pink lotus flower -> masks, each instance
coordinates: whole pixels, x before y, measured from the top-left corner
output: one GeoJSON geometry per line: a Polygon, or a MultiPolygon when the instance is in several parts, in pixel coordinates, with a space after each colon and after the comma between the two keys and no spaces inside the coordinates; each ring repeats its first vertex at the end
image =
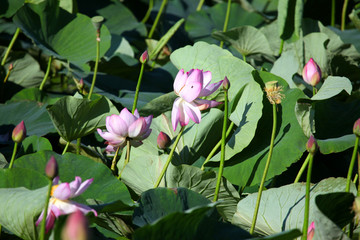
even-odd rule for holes
{"type": "Polygon", "coordinates": [[[100,129],[96,129],[100,136],[106,140],[108,145],[105,151],[111,152],[116,151],[117,148],[123,148],[126,144],[126,140],[129,139],[132,146],[137,147],[143,143],[141,141],[149,136],[152,130],[148,127],[150,127],[153,116],[151,115],[147,117],[140,117],[138,112],[136,109],[133,116],[126,108],[124,108],[119,115],[111,115],[106,118],[106,128],[108,132],[104,132],[100,129]]]}
{"type": "Polygon", "coordinates": [[[314,222],[311,222],[311,223],[308,229],[307,236],[307,240],[312,240],[315,232],[315,226],[314,222]]]}
{"type": "Polygon", "coordinates": [[[66,224],[62,231],[62,239],[65,240],[85,240],[89,239],[88,223],[86,218],[82,212],[78,210],[75,211],[75,212],[70,215],[67,219],[66,224]]]}
{"type": "MultiPolygon", "coordinates": [[[[53,185],[49,202],[48,211],[46,218],[46,233],[53,227],[56,217],[57,218],[61,215],[66,215],[74,212],[79,210],[85,214],[92,212],[97,216],[97,212],[86,205],[80,204],[68,199],[76,197],[83,193],[90,185],[93,181],[93,179],[89,179],[83,182],[81,178],[77,176],[73,182],[69,183],[64,183],[58,184],[59,177],[54,178],[53,185]]],[[[44,212],[43,210],[36,222],[36,227],[40,224],[43,218],[44,212]]]]}
{"type": "Polygon", "coordinates": [[[303,70],[302,75],[305,82],[312,86],[316,86],[320,81],[321,79],[321,69],[313,59],[314,58],[310,58],[310,59],[304,67],[303,70]]]}
{"type": "Polygon", "coordinates": [[[313,135],[311,135],[306,144],[306,148],[309,153],[314,154],[315,154],[316,150],[317,152],[318,146],[318,145],[316,140],[313,135]]]}
{"type": "Polygon", "coordinates": [[[193,69],[186,73],[185,74],[182,68],[178,73],[176,77],[173,85],[175,93],[179,96],[174,102],[172,112],[172,125],[175,132],[177,126],[179,122],[182,127],[188,124],[190,119],[196,123],[200,123],[201,119],[201,112],[199,111],[209,108],[214,107],[220,104],[219,102],[204,99],[200,99],[200,97],[208,96],[214,92],[219,88],[223,81],[223,80],[216,83],[210,84],[212,76],[210,71],[203,72],[202,70],[197,69],[193,69]]]}
{"type": "Polygon", "coordinates": [[[26,135],[26,128],[24,122],[25,121],[21,121],[13,130],[12,135],[12,140],[15,142],[19,143],[23,141],[25,139],[26,135]]]}

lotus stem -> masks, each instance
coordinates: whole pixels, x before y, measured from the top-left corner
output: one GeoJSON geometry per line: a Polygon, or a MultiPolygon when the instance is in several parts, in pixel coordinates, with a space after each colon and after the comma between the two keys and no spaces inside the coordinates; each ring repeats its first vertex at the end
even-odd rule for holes
{"type": "Polygon", "coordinates": [[[155,0],[149,0],[149,6],[147,11],[144,17],[141,22],[145,24],[149,18],[152,10],[153,9],[154,1],[155,0]]]}
{"type": "Polygon", "coordinates": [[[255,208],[254,213],[253,219],[250,231],[250,235],[254,233],[257,217],[260,204],[261,197],[264,185],[266,178],[267,173],[269,168],[270,162],[272,155],[274,145],[275,135],[276,133],[277,119],[276,104],[272,104],[273,106],[273,124],[271,137],[270,146],[269,152],[265,167],[261,181],[258,194],[255,208]]]}
{"type": "Polygon", "coordinates": [[[335,0],[332,0],[331,16],[331,26],[333,26],[334,28],[335,24],[335,9],[336,7],[335,0]]]}
{"type": "Polygon", "coordinates": [[[305,240],[307,239],[307,234],[309,218],[310,199],[310,192],[311,176],[313,161],[313,157],[315,156],[311,153],[309,153],[310,157],[309,160],[309,164],[307,174],[306,188],[305,199],[305,210],[304,215],[303,232],[302,239],[305,240]]]}
{"type": "MultiPolygon", "coordinates": [[[[228,0],[227,9],[226,13],[225,20],[223,28],[223,32],[226,32],[228,27],[229,18],[230,16],[231,4],[231,0],[228,0]]],[[[222,40],[220,43],[220,47],[223,48],[224,43],[222,40]]]]}
{"type": "Polygon", "coordinates": [[[284,44],[284,40],[282,38],[281,40],[279,52],[279,56],[281,56],[283,49],[284,44]]]}
{"type": "Polygon", "coordinates": [[[138,99],[140,87],[141,83],[144,70],[145,64],[147,62],[145,62],[141,64],[140,74],[139,75],[136,88],[134,100],[132,109],[132,113],[133,115],[135,111],[137,106],[138,99]]]}
{"type": "Polygon", "coordinates": [[[46,72],[39,88],[40,91],[42,91],[48,77],[50,72],[52,60],[52,56],[50,56],[48,60],[48,62],[46,72]]]}
{"type": "Polygon", "coordinates": [[[111,168],[112,172],[115,173],[115,169],[117,161],[116,161],[119,151],[120,148],[118,147],[113,158],[111,168]]]}
{"type": "Polygon", "coordinates": [[[98,30],[98,35],[96,41],[96,58],[95,65],[94,69],[92,82],[91,87],[89,91],[88,97],[89,101],[93,92],[96,80],[98,68],[98,65],[100,57],[100,30],[98,30]]]}
{"type": "Polygon", "coordinates": [[[346,192],[350,192],[351,177],[353,172],[353,169],[355,164],[355,160],[357,155],[359,142],[359,137],[356,137],[355,144],[353,151],[353,152],[350,164],[348,171],[347,178],[346,188],[345,190],[346,192]]]}
{"type": "Polygon", "coordinates": [[[17,28],[10,43],[9,44],[9,45],[1,62],[1,66],[4,66],[11,50],[21,30],[19,29],[21,28],[17,28]]]}
{"type": "Polygon", "coordinates": [[[66,153],[68,148],[70,144],[70,142],[67,142],[63,151],[62,154],[63,155],[66,153]]]}
{"type": "Polygon", "coordinates": [[[16,142],[14,142],[14,147],[10,163],[9,168],[10,170],[12,168],[15,158],[18,146],[18,143],[16,142]]]}
{"type": "MultiPolygon", "coordinates": [[[[209,154],[206,159],[202,165],[201,170],[204,170],[205,166],[205,165],[213,156],[221,145],[222,141],[222,138],[215,146],[209,154]]],[[[231,122],[228,129],[227,130],[226,134],[226,138],[228,137],[233,128],[234,124],[234,122],[231,122]]]]}
{"type": "Polygon", "coordinates": [[[52,183],[51,180],[48,186],[48,188],[47,195],[45,205],[43,218],[41,224],[40,236],[40,240],[45,240],[45,234],[46,224],[46,220],[48,209],[49,201],[51,194],[52,187],[52,183]]]}
{"type": "Polygon", "coordinates": [[[221,156],[219,170],[218,175],[215,192],[213,201],[215,202],[218,200],[219,190],[220,192],[220,187],[223,171],[225,159],[225,154],[226,134],[227,130],[228,112],[228,90],[225,90],[224,93],[224,99],[225,97],[224,104],[224,117],[222,133],[221,146],[221,156]]]}
{"type": "Polygon", "coordinates": [[[205,1],[206,0],[200,0],[198,5],[196,9],[196,11],[200,11],[205,1]]]}
{"type": "Polygon", "coordinates": [[[162,13],[167,3],[167,0],[163,0],[157,15],[148,36],[149,39],[151,39],[153,35],[158,23],[162,13]]]}
{"type": "Polygon", "coordinates": [[[342,9],[341,24],[341,31],[344,31],[345,29],[345,21],[346,13],[348,2],[348,0],[344,0],[343,8],[342,9]]]}
{"type": "Polygon", "coordinates": [[[310,153],[309,153],[302,166],[301,167],[301,168],[298,173],[295,179],[294,184],[298,182],[302,175],[309,162],[310,158],[310,153]]]}
{"type": "Polygon", "coordinates": [[[79,155],[80,153],[81,139],[82,138],[78,138],[77,140],[76,149],[76,154],[79,155]]]}
{"type": "Polygon", "coordinates": [[[172,157],[179,141],[185,128],[185,126],[183,126],[180,131],[176,139],[172,148],[165,164],[154,186],[154,188],[157,188],[159,185],[161,181],[164,176],[167,169],[172,159],[172,157]]]}

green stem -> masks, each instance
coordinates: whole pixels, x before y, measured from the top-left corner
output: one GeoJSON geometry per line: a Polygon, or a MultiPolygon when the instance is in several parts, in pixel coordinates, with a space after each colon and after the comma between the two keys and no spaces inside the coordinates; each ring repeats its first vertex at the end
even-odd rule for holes
{"type": "Polygon", "coordinates": [[[224,92],[224,99],[225,97],[224,104],[224,117],[222,133],[221,146],[221,157],[218,175],[215,192],[213,201],[215,202],[218,200],[218,196],[219,194],[221,181],[223,172],[225,157],[225,152],[226,134],[227,130],[228,112],[228,92],[226,89],[224,92]]]}
{"type": "Polygon", "coordinates": [[[281,56],[283,49],[284,44],[284,40],[282,38],[281,41],[279,52],[279,56],[281,56]]]}
{"type": "Polygon", "coordinates": [[[82,138],[78,138],[77,140],[76,149],[76,154],[79,155],[80,153],[81,139],[82,138]]]}
{"type": "Polygon", "coordinates": [[[357,196],[360,196],[360,154],[358,153],[357,152],[358,166],[358,174],[359,178],[358,185],[357,196]]]}
{"type": "MultiPolygon", "coordinates": [[[[92,82],[91,87],[89,91],[88,99],[90,100],[91,99],[91,95],[92,95],[96,80],[97,73],[98,69],[98,65],[100,56],[100,42],[98,39],[96,42],[96,58],[95,65],[94,69],[92,82]]],[[[98,33],[98,38],[100,38],[100,33],[98,33]]]]}
{"type": "Polygon", "coordinates": [[[7,57],[8,57],[11,50],[20,32],[20,28],[17,28],[9,45],[1,62],[1,66],[4,66],[6,62],[7,57]]]}
{"type": "Polygon", "coordinates": [[[51,193],[52,187],[52,182],[50,181],[48,188],[48,190],[45,205],[43,218],[41,224],[40,236],[40,240],[45,240],[45,234],[46,224],[46,220],[48,209],[49,201],[51,193]]]}
{"type": "Polygon", "coordinates": [[[296,177],[294,183],[297,183],[301,177],[303,173],[309,162],[310,158],[310,153],[309,153],[303,164],[296,177]]]}
{"type": "Polygon", "coordinates": [[[50,72],[52,59],[52,56],[50,56],[48,60],[48,62],[46,72],[41,84],[39,88],[40,91],[42,91],[48,77],[50,72]]]}
{"type": "Polygon", "coordinates": [[[19,143],[15,142],[13,151],[9,167],[10,170],[12,168],[15,158],[18,146],[18,144],[19,143]]]}
{"type": "MultiPolygon", "coordinates": [[[[225,19],[223,28],[223,32],[226,32],[228,27],[229,18],[230,16],[231,4],[231,0],[228,0],[227,9],[225,19]]],[[[220,43],[220,47],[223,48],[224,43],[222,40],[220,43]]]]}
{"type": "Polygon", "coordinates": [[[118,147],[113,158],[111,168],[112,172],[115,173],[115,169],[117,161],[116,161],[118,154],[118,153],[120,149],[120,147],[118,147]]]}
{"type": "Polygon", "coordinates": [[[336,7],[335,0],[332,0],[332,4],[331,15],[331,26],[333,26],[334,28],[335,24],[335,9],[336,7]]]}
{"type": "Polygon", "coordinates": [[[342,9],[341,24],[341,31],[345,30],[345,21],[346,13],[348,2],[348,0],[344,0],[343,8],[342,9]]]}
{"type": "Polygon", "coordinates": [[[317,94],[317,90],[313,85],[313,96],[317,94]]]}
{"type": "Polygon", "coordinates": [[[313,154],[309,153],[310,156],[308,169],[307,174],[306,186],[305,203],[304,221],[303,226],[303,234],[302,239],[305,240],[307,239],[307,233],[309,220],[309,216],[310,198],[310,192],[311,176],[313,161],[313,154]]]}
{"type": "Polygon", "coordinates": [[[63,151],[62,154],[63,155],[66,153],[68,148],[70,144],[70,142],[67,142],[63,151]]]}
{"type": "Polygon", "coordinates": [[[350,191],[351,175],[352,177],[353,169],[355,164],[355,160],[357,155],[358,150],[359,138],[360,137],[356,137],[355,144],[353,151],[353,152],[350,164],[348,171],[346,187],[345,191],[348,192],[350,191]]]}
{"type": "Polygon", "coordinates": [[[273,124],[271,137],[270,146],[269,152],[265,167],[261,181],[258,194],[255,208],[253,218],[252,225],[250,230],[250,234],[252,234],[254,233],[257,217],[260,204],[261,197],[264,185],[266,178],[267,173],[269,168],[270,162],[272,155],[274,145],[275,135],[276,133],[277,119],[276,104],[273,104],[273,124]]]}
{"type": "Polygon", "coordinates": [[[127,153],[123,168],[122,169],[119,175],[118,174],[118,179],[121,179],[121,176],[125,168],[128,163],[130,158],[130,154],[131,148],[130,140],[127,140],[127,150],[126,155],[127,153]]]}
{"type": "Polygon", "coordinates": [[[8,70],[8,71],[4,79],[3,83],[6,83],[8,78],[9,78],[11,71],[12,70],[8,70]]]}
{"type": "Polygon", "coordinates": [[[154,0],[149,0],[149,6],[147,11],[144,17],[141,22],[145,24],[149,18],[154,4],[154,0]]]}
{"type": "Polygon", "coordinates": [[[246,55],[243,55],[243,61],[246,62],[246,55]]]}
{"type": "Polygon", "coordinates": [[[171,150],[167,160],[154,186],[154,188],[157,188],[159,185],[170,163],[175,150],[182,134],[185,128],[185,126],[183,126],[180,131],[177,137],[171,150]]]}
{"type": "Polygon", "coordinates": [[[145,62],[141,64],[140,74],[139,75],[137,84],[135,94],[133,105],[132,112],[133,115],[135,111],[137,106],[139,92],[141,83],[144,70],[145,64],[145,62]]]}
{"type": "MultiPolygon", "coordinates": [[[[201,170],[204,170],[205,165],[213,156],[221,145],[222,141],[221,139],[215,146],[209,154],[206,159],[202,165],[201,170]]],[[[232,130],[233,126],[234,126],[234,122],[231,122],[228,129],[227,128],[226,137],[227,138],[232,130]]]]}
{"type": "Polygon", "coordinates": [[[156,28],[162,13],[167,3],[167,0],[163,0],[157,15],[148,36],[149,39],[151,39],[155,30],[155,28],[156,28]]]}
{"type": "Polygon", "coordinates": [[[196,9],[196,11],[200,11],[205,1],[206,0],[200,0],[198,5],[196,9]]]}

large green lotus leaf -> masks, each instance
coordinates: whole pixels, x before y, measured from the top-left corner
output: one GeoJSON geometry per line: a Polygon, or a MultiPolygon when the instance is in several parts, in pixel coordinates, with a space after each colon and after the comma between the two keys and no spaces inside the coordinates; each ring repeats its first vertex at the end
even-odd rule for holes
{"type": "MultiPolygon", "coordinates": [[[[168,155],[162,153],[164,152],[157,149],[157,140],[158,134],[162,131],[169,135],[172,140],[174,141],[179,131],[179,125],[177,130],[174,134],[169,116],[170,112],[153,119],[151,126],[152,132],[148,138],[143,141],[143,145],[137,148],[131,148],[130,161],[125,168],[121,176],[122,180],[138,194],[153,187],[166,161],[168,155]]],[[[200,156],[206,156],[212,150],[207,146],[214,146],[220,138],[219,135],[222,116],[222,112],[217,109],[211,109],[210,112],[203,114],[201,124],[190,123],[186,128],[179,142],[172,160],[172,164],[179,165],[183,163],[191,164],[197,160],[200,156]]],[[[117,166],[120,171],[123,167],[125,156],[127,154],[122,154],[121,159],[118,163],[117,166]]]]}
{"type": "MultiPolygon", "coordinates": [[[[205,172],[196,167],[187,165],[181,165],[170,169],[166,175],[166,186],[171,188],[178,187],[185,187],[194,191],[200,193],[209,200],[213,201],[216,185],[218,174],[212,171],[207,171],[205,172]]],[[[216,206],[218,210],[225,220],[230,221],[236,210],[236,206],[240,199],[239,194],[232,184],[228,182],[224,177],[220,184],[219,199],[220,203],[216,206]]]]}
{"type": "Polygon", "coordinates": [[[321,100],[328,99],[332,97],[337,95],[344,90],[350,95],[352,90],[352,85],[349,79],[345,77],[331,76],[329,76],[325,81],[318,92],[310,99],[315,100],[321,100]]]}
{"type": "Polygon", "coordinates": [[[352,193],[338,192],[340,193],[330,193],[316,196],[315,201],[316,206],[315,211],[315,229],[314,239],[324,240],[331,239],[351,239],[346,236],[346,233],[342,231],[342,228],[349,224],[353,220],[354,216],[353,208],[354,198],[354,194],[352,193]],[[337,210],[342,209],[341,212],[337,210]]]}
{"type": "Polygon", "coordinates": [[[154,99],[147,103],[140,109],[139,113],[142,115],[148,115],[152,114],[155,118],[156,117],[162,113],[166,112],[172,109],[173,103],[178,96],[177,96],[173,91],[166,94],[164,94],[154,99]]]}
{"type": "MultiPolygon", "coordinates": [[[[217,43],[217,41],[210,36],[213,31],[218,31],[223,30],[227,5],[226,3],[219,3],[212,7],[202,10],[193,13],[189,15],[186,22],[185,29],[188,32],[190,37],[195,41],[205,41],[211,43],[217,43]]],[[[238,3],[232,3],[231,5],[230,16],[228,25],[228,29],[235,27],[246,25],[256,26],[263,22],[262,17],[258,14],[254,12],[248,12],[243,9],[238,3]]]]}
{"type": "Polygon", "coordinates": [[[0,4],[1,8],[0,11],[0,15],[1,19],[3,17],[8,18],[12,17],[12,15],[16,13],[17,10],[21,8],[24,4],[25,0],[0,0],[0,4]]]}
{"type": "MultiPolygon", "coordinates": [[[[8,57],[4,67],[8,73],[9,64],[13,64],[13,69],[7,81],[14,83],[25,88],[34,87],[38,87],[41,83],[45,74],[41,71],[39,63],[29,54],[22,52],[16,52],[12,51],[8,57]]],[[[0,54],[2,59],[5,52],[6,48],[0,48],[0,54]]]]}
{"type": "Polygon", "coordinates": [[[300,37],[300,33],[301,25],[303,10],[303,1],[301,0],[279,0],[278,5],[278,17],[277,21],[278,25],[278,32],[281,39],[286,40],[292,38],[296,40],[300,37]]]}
{"type": "Polygon", "coordinates": [[[48,133],[52,133],[56,131],[46,110],[46,106],[40,103],[33,101],[23,101],[19,102],[13,102],[4,104],[0,104],[0,115],[2,116],[0,119],[0,125],[11,124],[15,126],[24,120],[27,131],[27,135],[35,135],[42,136],[48,133]]]}
{"type": "Polygon", "coordinates": [[[286,81],[290,88],[295,88],[297,87],[293,80],[293,75],[297,73],[300,66],[298,61],[296,57],[296,54],[294,50],[288,50],[290,51],[283,52],[280,57],[275,61],[273,66],[270,72],[273,74],[278,76],[282,78],[286,81]]]}
{"type": "Polygon", "coordinates": [[[311,58],[315,59],[314,60],[319,66],[323,74],[323,76],[325,75],[326,76],[328,71],[329,65],[329,57],[325,48],[326,44],[329,40],[328,36],[326,34],[322,33],[311,33],[307,35],[303,37],[303,39],[305,47],[304,46],[305,52],[305,62],[306,62],[311,58]]]}
{"type": "Polygon", "coordinates": [[[140,206],[134,209],[133,218],[133,223],[138,226],[141,227],[147,224],[151,224],[155,222],[159,219],[165,216],[175,212],[183,212],[191,208],[200,206],[204,206],[209,205],[210,201],[198,193],[188,189],[184,188],[158,188],[154,189],[150,189],[142,193],[140,198],[138,201],[140,206]]]}
{"type": "MultiPolygon", "coordinates": [[[[197,42],[194,46],[189,46],[176,50],[171,56],[171,60],[178,69],[184,68],[187,71],[193,68],[203,69],[205,71],[211,71],[213,81],[215,82],[227,76],[230,82],[229,97],[231,111],[230,120],[234,122],[238,127],[227,144],[227,153],[226,158],[228,159],[245,147],[249,144],[254,136],[258,122],[261,116],[263,92],[260,87],[255,81],[252,74],[253,68],[243,61],[231,55],[228,51],[224,50],[217,46],[201,42],[197,42]]],[[[218,156],[214,161],[219,160],[218,156]]]]}
{"type": "Polygon", "coordinates": [[[21,145],[21,147],[17,157],[27,154],[29,154],[44,150],[48,150],[53,151],[52,146],[48,139],[34,135],[32,136],[30,136],[24,139],[21,145]]]}
{"type": "MultiPolygon", "coordinates": [[[[294,110],[297,99],[306,97],[300,89],[290,89],[287,84],[286,81],[268,72],[259,72],[259,81],[267,82],[277,80],[284,90],[283,93],[285,97],[282,101],[280,105],[277,105],[277,116],[278,122],[273,153],[269,170],[266,179],[270,179],[286,170],[289,166],[300,158],[305,150],[305,146],[307,139],[297,121],[294,110]]],[[[225,162],[224,175],[228,180],[234,184],[241,186],[250,186],[260,183],[268,154],[272,124],[272,106],[264,95],[264,105],[263,114],[258,124],[255,135],[249,146],[248,146],[241,152],[233,156],[232,158],[225,162]]]]}
{"type": "Polygon", "coordinates": [[[291,229],[293,230],[283,231],[280,233],[264,237],[258,238],[252,238],[252,240],[258,240],[262,239],[271,240],[283,240],[296,239],[296,238],[301,236],[302,234],[302,232],[298,229],[291,229]]]}
{"type": "Polygon", "coordinates": [[[25,88],[18,92],[14,95],[12,97],[10,100],[11,102],[28,101],[35,101],[39,103],[53,104],[60,99],[63,95],[48,93],[39,90],[39,88],[25,88]]]}
{"type": "Polygon", "coordinates": [[[74,180],[76,176],[80,176],[83,181],[87,179],[93,178],[94,180],[90,187],[82,194],[75,199],[75,201],[86,204],[95,204],[95,199],[98,204],[109,204],[115,202],[121,206],[132,206],[133,204],[129,193],[125,185],[116,178],[104,164],[95,162],[88,158],[80,155],[76,155],[71,153],[67,153],[63,155],[59,155],[51,151],[42,151],[35,153],[22,156],[15,161],[14,166],[16,168],[20,167],[35,170],[45,175],[44,169],[51,156],[54,156],[58,164],[60,181],[65,182],[70,182],[74,180]]]}
{"type": "MultiPolygon", "coordinates": [[[[71,14],[59,6],[59,1],[53,0],[49,0],[36,4],[27,3],[16,14],[13,20],[23,31],[28,36],[35,41],[35,43],[49,54],[77,63],[80,65],[96,58],[96,32],[89,17],[81,14],[71,14]]],[[[100,56],[103,56],[110,46],[111,38],[109,31],[104,24],[101,28],[100,56]]]]}
{"type": "Polygon", "coordinates": [[[161,239],[165,240],[184,239],[214,240],[219,239],[240,239],[238,240],[251,238],[250,234],[242,229],[227,223],[217,221],[216,219],[207,216],[209,211],[215,205],[212,203],[207,206],[191,208],[185,212],[176,212],[168,215],[162,218],[158,221],[150,225],[145,226],[136,230],[133,235],[133,240],[154,240],[161,239]]]}
{"type": "Polygon", "coordinates": [[[215,38],[222,41],[229,42],[235,49],[241,53],[241,55],[246,56],[254,54],[259,54],[274,55],[271,49],[268,41],[265,36],[261,31],[256,28],[252,26],[241,26],[239,27],[233,28],[225,32],[215,32],[211,35],[215,38]]]}
{"type": "Polygon", "coordinates": [[[37,234],[35,226],[36,217],[38,216],[44,207],[47,189],[49,182],[48,178],[30,169],[15,168],[11,169],[0,169],[0,224],[7,229],[16,235],[24,239],[37,239],[37,234]]]}
{"type": "Polygon", "coordinates": [[[335,138],[330,138],[322,140],[323,139],[317,139],[317,142],[319,146],[319,150],[322,154],[326,154],[337,153],[342,152],[350,148],[354,147],[355,139],[356,141],[356,136],[353,134],[349,134],[341,137],[335,138]]]}
{"type": "MultiPolygon", "coordinates": [[[[305,183],[298,183],[281,186],[283,187],[269,189],[263,192],[260,204],[259,212],[256,225],[255,232],[262,235],[269,235],[295,228],[302,229],[304,216],[305,193],[306,185],[305,183]]],[[[317,195],[335,192],[344,192],[346,184],[346,179],[342,178],[328,178],[311,187],[310,196],[310,210],[309,223],[319,218],[316,211],[316,206],[315,199],[317,195]]],[[[250,229],[258,193],[254,193],[249,195],[238,203],[237,210],[233,218],[232,223],[245,229],[250,229]]],[[[337,211],[333,210],[334,214],[339,217],[343,215],[342,211],[337,211]]],[[[356,194],[356,190],[355,185],[351,185],[351,192],[356,194]]],[[[335,209],[341,209],[335,207],[335,209]]],[[[327,204],[332,204],[328,202],[327,204]]]]}
{"type": "Polygon", "coordinates": [[[93,132],[97,127],[101,127],[105,126],[105,119],[106,115],[116,114],[115,110],[110,101],[108,101],[105,97],[101,97],[91,101],[87,99],[81,99],[71,96],[67,96],[62,98],[53,105],[47,107],[48,111],[53,122],[60,135],[64,139],[69,142],[76,139],[87,135],[93,132]]]}

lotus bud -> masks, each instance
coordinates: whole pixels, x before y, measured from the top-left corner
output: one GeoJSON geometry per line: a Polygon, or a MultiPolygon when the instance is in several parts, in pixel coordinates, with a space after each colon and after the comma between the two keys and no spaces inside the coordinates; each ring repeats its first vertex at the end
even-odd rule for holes
{"type": "Polygon", "coordinates": [[[158,148],[163,149],[164,149],[170,146],[171,142],[171,140],[169,136],[165,133],[161,131],[158,136],[157,139],[157,144],[158,148]]]}
{"type": "Polygon", "coordinates": [[[64,229],[62,231],[62,239],[65,240],[85,240],[89,239],[88,227],[88,223],[86,218],[83,213],[79,210],[77,210],[68,216],[64,229]]]}
{"type": "Polygon", "coordinates": [[[99,31],[104,21],[104,18],[101,16],[95,16],[91,18],[92,23],[96,31],[99,31]]]}
{"type": "Polygon", "coordinates": [[[25,121],[21,121],[14,129],[12,133],[12,140],[17,143],[19,143],[23,141],[26,136],[26,128],[24,122],[25,121]]]}
{"type": "Polygon", "coordinates": [[[228,90],[230,87],[230,83],[227,77],[225,75],[225,77],[222,84],[223,84],[223,88],[224,90],[228,90]]]}
{"type": "Polygon", "coordinates": [[[355,198],[353,203],[352,210],[354,211],[355,215],[359,220],[360,218],[360,198],[359,196],[355,198]]]}
{"type": "Polygon", "coordinates": [[[353,129],[353,133],[357,136],[355,137],[360,137],[360,117],[354,124],[353,129]]]}
{"type": "Polygon", "coordinates": [[[58,176],[58,165],[56,160],[54,156],[51,156],[50,160],[47,163],[45,168],[45,172],[48,178],[50,178],[52,180],[56,177],[58,176]]]}
{"type": "Polygon", "coordinates": [[[313,136],[314,135],[311,135],[307,143],[306,144],[306,148],[309,153],[314,154],[316,153],[318,146],[316,140],[313,136]]]}
{"type": "Polygon", "coordinates": [[[147,50],[143,52],[140,58],[140,62],[143,63],[145,63],[148,59],[148,51],[147,50]]]}
{"type": "Polygon", "coordinates": [[[312,86],[316,86],[320,81],[321,79],[321,69],[313,59],[314,58],[310,58],[310,59],[304,67],[303,70],[302,75],[305,82],[312,86]]]}
{"type": "Polygon", "coordinates": [[[264,89],[267,95],[267,97],[270,103],[273,104],[280,104],[282,99],[284,98],[284,94],[281,93],[283,90],[282,86],[278,86],[278,81],[270,81],[265,83],[265,87],[264,89]]]}
{"type": "Polygon", "coordinates": [[[8,68],[9,71],[12,71],[13,69],[13,63],[11,63],[8,68]]]}
{"type": "Polygon", "coordinates": [[[312,240],[315,232],[315,226],[314,222],[312,222],[309,227],[308,229],[307,236],[307,240],[312,240]]]}

